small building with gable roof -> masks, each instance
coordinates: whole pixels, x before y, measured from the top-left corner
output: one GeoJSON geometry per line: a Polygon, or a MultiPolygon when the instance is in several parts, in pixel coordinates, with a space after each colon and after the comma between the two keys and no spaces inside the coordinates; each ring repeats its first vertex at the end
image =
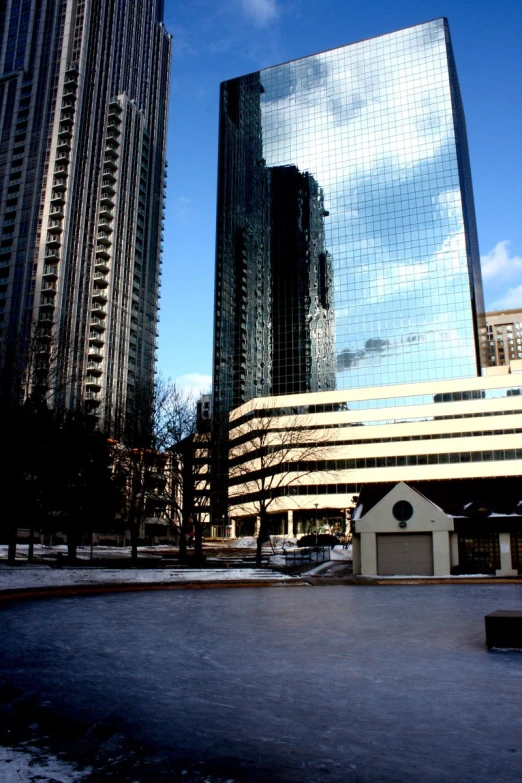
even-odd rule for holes
{"type": "MultiPolygon", "coordinates": [[[[442,482],[432,498],[427,498],[419,489],[399,481],[392,489],[389,485],[368,485],[362,490],[352,518],[354,573],[366,576],[442,576],[479,573],[500,576],[516,576],[521,565],[520,556],[522,537],[522,508],[516,506],[511,513],[493,511],[491,505],[477,500],[460,502],[458,482],[442,482]]],[[[470,487],[463,484],[462,491],[468,493],[470,487]]]]}

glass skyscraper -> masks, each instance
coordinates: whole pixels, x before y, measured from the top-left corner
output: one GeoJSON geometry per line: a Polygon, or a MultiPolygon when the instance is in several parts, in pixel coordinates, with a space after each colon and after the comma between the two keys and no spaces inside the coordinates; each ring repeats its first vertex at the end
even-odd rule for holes
{"type": "Polygon", "coordinates": [[[214,411],[219,417],[252,397],[468,377],[480,374],[483,297],[465,123],[447,21],[443,18],[277,66],[221,84],[214,364],[214,411]]]}
{"type": "Polygon", "coordinates": [[[124,417],[139,387],[153,386],[162,233],[167,110],[172,39],[163,26],[163,0],[4,0],[0,7],[0,323],[2,378],[23,394],[52,377],[58,404],[71,408],[83,403],[105,420],[124,417]]]}

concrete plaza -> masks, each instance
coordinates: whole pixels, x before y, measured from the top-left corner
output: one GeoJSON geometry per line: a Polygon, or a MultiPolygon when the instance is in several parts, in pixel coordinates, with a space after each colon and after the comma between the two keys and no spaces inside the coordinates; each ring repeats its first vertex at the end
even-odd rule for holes
{"type": "Polygon", "coordinates": [[[139,593],[13,603],[2,605],[1,679],[49,704],[60,716],[83,720],[88,733],[100,726],[142,748],[145,755],[172,770],[169,780],[196,780],[200,761],[211,780],[370,783],[426,782],[518,783],[522,776],[522,654],[485,652],[484,615],[497,609],[520,609],[522,602],[522,585],[345,586],[280,590],[253,589],[139,593]]]}

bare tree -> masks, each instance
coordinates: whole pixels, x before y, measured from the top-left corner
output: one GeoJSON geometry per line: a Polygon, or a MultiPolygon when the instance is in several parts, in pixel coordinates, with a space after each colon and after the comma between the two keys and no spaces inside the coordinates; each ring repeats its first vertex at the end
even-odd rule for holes
{"type": "Polygon", "coordinates": [[[203,562],[203,534],[210,517],[210,464],[211,432],[209,427],[206,431],[193,433],[177,445],[174,449],[179,459],[179,466],[181,470],[183,518],[186,527],[194,531],[194,560],[198,563],[203,562]]]}
{"type": "MultiPolygon", "coordinates": [[[[1,355],[0,394],[2,405],[30,405],[34,408],[45,405],[54,410],[64,409],[65,396],[82,378],[82,372],[71,373],[63,347],[62,331],[48,322],[33,321],[23,324],[19,329],[15,339],[10,339],[1,355]]],[[[81,407],[81,402],[79,398],[72,407],[81,407]]]]}
{"type": "Polygon", "coordinates": [[[264,416],[248,417],[248,419],[231,430],[229,458],[229,503],[234,506],[259,517],[259,529],[256,552],[256,565],[261,566],[262,543],[270,539],[269,510],[278,504],[278,499],[296,494],[298,485],[306,478],[317,471],[319,461],[326,460],[330,438],[329,430],[310,429],[310,420],[302,416],[275,417],[270,415],[264,416]]]}
{"type": "Polygon", "coordinates": [[[128,417],[123,432],[123,440],[114,445],[115,472],[119,474],[125,497],[125,508],[124,512],[131,537],[132,560],[136,562],[139,537],[145,518],[153,514],[167,520],[178,529],[180,537],[180,558],[184,557],[186,545],[186,528],[183,523],[180,483],[181,479],[181,469],[175,454],[175,448],[195,427],[195,404],[191,395],[178,388],[175,383],[158,376],[152,389],[146,386],[138,387],[133,399],[127,401],[128,417]]]}

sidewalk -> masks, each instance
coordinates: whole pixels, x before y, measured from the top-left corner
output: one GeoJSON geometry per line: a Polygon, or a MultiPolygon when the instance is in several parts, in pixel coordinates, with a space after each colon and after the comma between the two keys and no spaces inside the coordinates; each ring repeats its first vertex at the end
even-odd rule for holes
{"type": "Polygon", "coordinates": [[[432,577],[381,577],[377,576],[367,577],[351,574],[351,564],[327,562],[298,575],[290,575],[267,569],[243,568],[217,568],[199,569],[165,568],[159,569],[139,568],[114,569],[99,567],[66,567],[54,568],[44,564],[17,566],[0,565],[0,601],[27,598],[43,598],[76,595],[153,590],[272,586],[320,586],[347,585],[370,586],[458,584],[522,584],[522,576],[506,578],[483,575],[432,577]]]}

